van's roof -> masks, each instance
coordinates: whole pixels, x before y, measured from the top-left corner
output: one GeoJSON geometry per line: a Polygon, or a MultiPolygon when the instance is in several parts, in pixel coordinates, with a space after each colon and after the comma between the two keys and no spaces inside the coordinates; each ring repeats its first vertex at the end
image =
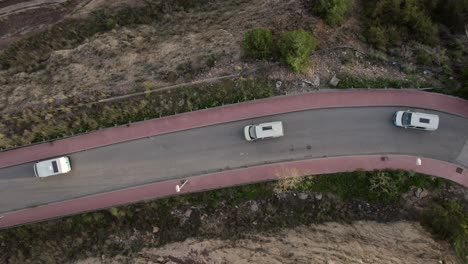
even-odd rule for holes
{"type": "Polygon", "coordinates": [[[54,175],[62,173],[66,173],[70,171],[71,169],[68,157],[60,157],[58,158],[41,161],[35,164],[35,169],[37,176],[41,177],[45,177],[54,175]]]}
{"type": "Polygon", "coordinates": [[[277,122],[264,123],[257,125],[255,131],[258,138],[276,137],[283,136],[283,129],[282,122],[280,121],[275,121],[277,122]]]}
{"type": "Polygon", "coordinates": [[[411,123],[412,126],[421,127],[434,130],[438,128],[439,122],[439,118],[437,115],[422,113],[416,112],[412,112],[411,123]]]}

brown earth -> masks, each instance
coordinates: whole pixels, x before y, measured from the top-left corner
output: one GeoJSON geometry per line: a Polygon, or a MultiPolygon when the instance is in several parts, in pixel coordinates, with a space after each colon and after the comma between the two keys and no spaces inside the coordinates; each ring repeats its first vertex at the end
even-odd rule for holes
{"type": "Polygon", "coordinates": [[[399,222],[386,224],[374,222],[359,221],[349,225],[336,223],[328,223],[319,225],[303,226],[292,229],[286,229],[279,232],[260,234],[245,234],[243,239],[233,240],[207,239],[202,240],[188,239],[182,242],[168,244],[159,248],[146,248],[131,257],[119,256],[111,258],[91,258],[75,262],[79,264],[118,263],[257,263],[322,263],[326,264],[351,263],[363,263],[398,264],[410,263],[414,264],[447,263],[456,263],[456,258],[452,256],[446,245],[434,241],[430,236],[419,224],[410,222],[399,222]]]}
{"type": "MultiPolygon", "coordinates": [[[[273,29],[275,39],[284,31],[300,28],[313,32],[320,43],[318,48],[323,51],[312,56],[312,65],[309,71],[299,77],[283,66],[270,66],[270,78],[287,81],[308,80],[320,76],[322,87],[327,87],[329,79],[338,72],[403,79],[408,76],[392,65],[376,64],[361,58],[360,54],[351,49],[329,49],[338,46],[347,46],[360,51],[367,52],[369,48],[359,40],[360,30],[360,23],[357,17],[360,11],[359,2],[356,1],[353,13],[341,27],[331,28],[315,17],[311,16],[300,0],[277,1],[273,0],[235,0],[231,1],[213,1],[208,8],[195,12],[179,12],[166,15],[156,24],[118,28],[109,32],[96,35],[75,48],[55,51],[47,60],[43,69],[30,73],[23,72],[15,73],[10,70],[0,70],[0,111],[5,112],[18,111],[27,106],[65,103],[70,98],[80,98],[84,101],[91,101],[97,99],[144,89],[152,89],[169,85],[225,75],[255,68],[263,63],[254,61],[246,62],[242,59],[241,40],[245,31],[254,27],[265,27],[273,29]]],[[[70,8],[61,10],[62,15],[85,17],[92,10],[103,7],[106,3],[100,0],[80,3],[81,5],[69,3],[70,8]]],[[[116,1],[109,9],[130,1],[116,1]]],[[[43,12],[41,8],[29,12],[43,12]]],[[[32,27],[26,30],[33,31],[37,28],[32,27]]],[[[140,2],[135,0],[134,5],[140,2]]]]}
{"type": "Polygon", "coordinates": [[[81,3],[91,1],[89,0],[10,0],[0,1],[0,50],[6,47],[11,43],[24,37],[28,36],[44,29],[49,25],[56,23],[60,21],[69,14],[71,14],[81,3]]]}

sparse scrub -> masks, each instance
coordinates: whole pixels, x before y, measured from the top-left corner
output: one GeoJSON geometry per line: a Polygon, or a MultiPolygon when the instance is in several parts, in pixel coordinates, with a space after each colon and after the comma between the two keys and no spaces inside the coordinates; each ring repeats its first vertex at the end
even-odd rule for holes
{"type": "Polygon", "coordinates": [[[302,176],[303,174],[298,169],[292,168],[294,169],[285,169],[277,173],[278,181],[277,179],[276,184],[274,190],[275,193],[280,193],[289,191],[299,189],[303,183],[304,180],[302,176]]]}
{"type": "Polygon", "coordinates": [[[468,259],[468,216],[467,209],[462,206],[461,204],[456,201],[440,201],[434,203],[423,212],[422,224],[440,239],[448,240],[452,245],[456,252],[465,264],[468,259]]]}
{"type": "Polygon", "coordinates": [[[422,50],[420,50],[417,54],[417,61],[419,64],[426,65],[431,65],[432,63],[432,59],[430,55],[426,52],[422,50]]]}
{"type": "Polygon", "coordinates": [[[267,59],[271,57],[273,50],[273,45],[272,34],[269,29],[261,28],[257,28],[249,30],[245,33],[243,41],[242,46],[247,55],[247,56],[258,59],[267,59]]]}
{"type": "Polygon", "coordinates": [[[461,85],[459,89],[457,90],[456,94],[461,97],[467,99],[468,99],[468,65],[465,65],[463,69],[462,68],[461,79],[461,85]]]}
{"type": "Polygon", "coordinates": [[[325,20],[325,22],[331,26],[335,26],[341,24],[345,18],[349,11],[352,5],[352,0],[312,0],[311,3],[313,13],[319,16],[325,20]]]}
{"type": "Polygon", "coordinates": [[[281,37],[278,44],[280,54],[283,61],[291,67],[294,72],[298,73],[303,72],[308,69],[309,63],[309,56],[316,48],[318,44],[317,40],[313,36],[312,34],[301,29],[284,33],[281,37]]]}
{"type": "MultiPolygon", "coordinates": [[[[226,80],[214,85],[191,87],[182,87],[171,91],[157,92],[113,102],[79,106],[79,101],[70,103],[77,106],[71,109],[51,107],[34,111],[26,109],[14,116],[4,114],[1,118],[0,134],[4,135],[0,139],[0,148],[6,148],[63,137],[95,130],[101,128],[110,127],[148,119],[217,106],[273,96],[278,94],[273,84],[249,77],[235,80],[226,80]]],[[[148,81],[141,83],[143,89],[151,89],[152,84],[148,81]]]]}
{"type": "Polygon", "coordinates": [[[440,188],[444,183],[439,179],[435,179],[425,175],[418,174],[411,176],[407,172],[399,170],[393,171],[389,170],[383,171],[358,171],[350,173],[339,173],[328,176],[324,175],[316,177],[307,178],[299,190],[317,192],[328,192],[333,193],[344,199],[360,199],[368,201],[380,202],[388,204],[399,202],[403,193],[410,191],[412,187],[419,187],[429,189],[440,188]]]}
{"type": "Polygon", "coordinates": [[[13,68],[15,72],[19,72],[23,71],[32,72],[43,68],[43,64],[54,50],[69,49],[77,46],[87,39],[98,33],[108,31],[116,27],[129,26],[140,24],[147,24],[158,20],[160,15],[165,13],[181,11],[185,11],[202,5],[207,2],[200,0],[181,0],[166,2],[161,2],[154,0],[148,0],[145,7],[124,7],[113,13],[105,10],[94,11],[88,18],[82,19],[67,19],[43,31],[21,40],[9,46],[0,53],[0,63],[4,69],[13,68]]]}
{"type": "Polygon", "coordinates": [[[429,1],[422,1],[431,14],[434,20],[445,25],[450,28],[452,32],[459,33],[463,33],[466,25],[468,21],[468,1],[464,0],[433,0],[429,1]]]}
{"type": "Polygon", "coordinates": [[[375,78],[364,76],[356,76],[348,74],[338,74],[338,77],[341,81],[338,83],[337,88],[343,88],[341,89],[352,88],[372,88],[376,89],[381,88],[418,88],[433,87],[434,85],[414,79],[408,78],[408,80],[388,79],[379,77],[375,78]]]}
{"type": "Polygon", "coordinates": [[[377,1],[368,1],[366,8],[366,24],[365,35],[369,43],[373,44],[376,48],[383,49],[396,45],[401,41],[407,41],[411,40],[429,45],[435,45],[439,43],[438,30],[424,6],[418,0],[379,0],[377,1]]]}

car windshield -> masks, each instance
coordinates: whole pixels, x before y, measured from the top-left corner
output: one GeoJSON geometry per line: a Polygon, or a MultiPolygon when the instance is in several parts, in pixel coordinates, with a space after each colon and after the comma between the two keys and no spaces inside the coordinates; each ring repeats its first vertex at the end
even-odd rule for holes
{"type": "Polygon", "coordinates": [[[251,126],[249,129],[249,134],[252,139],[255,139],[256,137],[255,126],[251,126]]]}
{"type": "Polygon", "coordinates": [[[402,119],[402,125],[407,126],[408,126],[412,123],[411,122],[412,113],[406,112],[404,114],[403,112],[402,119]]]}

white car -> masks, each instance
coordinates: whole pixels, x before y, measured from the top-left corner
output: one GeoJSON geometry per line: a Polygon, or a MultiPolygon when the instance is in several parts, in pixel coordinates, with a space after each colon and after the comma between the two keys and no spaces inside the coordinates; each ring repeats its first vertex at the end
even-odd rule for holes
{"type": "Polygon", "coordinates": [[[40,161],[37,162],[34,166],[34,172],[36,177],[47,177],[67,173],[71,171],[71,165],[69,157],[64,156],[66,157],[61,157],[48,160],[40,161]]]}
{"type": "Polygon", "coordinates": [[[437,130],[439,123],[439,116],[437,115],[423,113],[407,111],[396,111],[393,118],[394,125],[399,127],[419,129],[432,131],[437,130]]]}
{"type": "Polygon", "coordinates": [[[249,125],[244,127],[244,136],[247,141],[251,141],[259,139],[274,138],[280,137],[284,135],[282,122],[281,121],[278,121],[274,122],[266,123],[255,125],[249,125]]]}

